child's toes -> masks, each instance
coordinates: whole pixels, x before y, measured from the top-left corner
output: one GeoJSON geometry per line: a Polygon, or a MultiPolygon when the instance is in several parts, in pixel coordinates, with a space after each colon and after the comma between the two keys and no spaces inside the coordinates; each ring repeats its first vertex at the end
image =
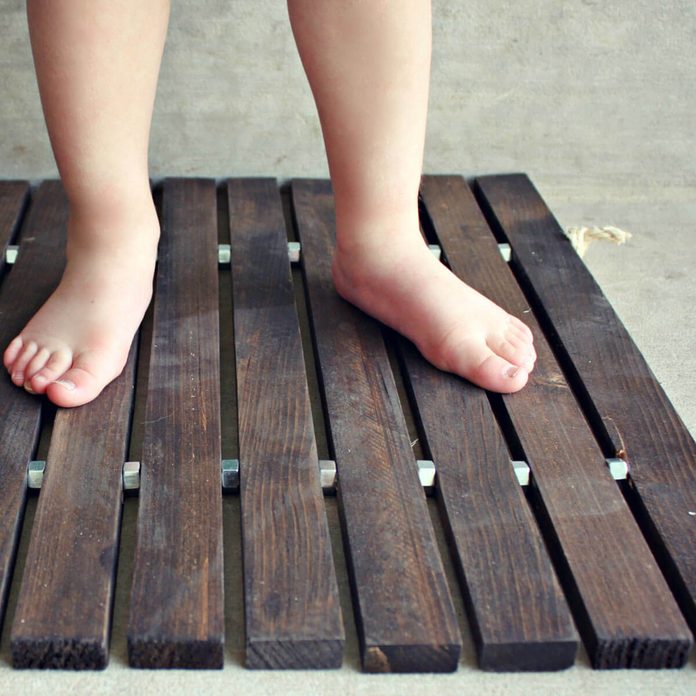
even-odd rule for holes
{"type": "Polygon", "coordinates": [[[24,371],[25,384],[32,379],[32,378],[38,371],[42,369],[48,360],[52,351],[45,347],[41,347],[27,365],[24,371]]]}
{"type": "Polygon", "coordinates": [[[53,351],[44,365],[28,380],[30,389],[34,392],[40,394],[45,392],[49,384],[54,381],[59,379],[70,367],[72,363],[72,355],[70,351],[66,350],[53,351]]]}
{"type": "Polygon", "coordinates": [[[24,378],[25,370],[31,360],[38,351],[38,345],[33,341],[29,341],[24,347],[12,365],[11,368],[12,381],[18,386],[22,386],[25,380],[24,378]]]}
{"type": "Polygon", "coordinates": [[[512,332],[508,332],[507,336],[501,337],[489,337],[486,343],[488,347],[494,353],[509,363],[518,366],[533,365],[535,357],[531,344],[526,340],[512,332]]]}
{"type": "Polygon", "coordinates": [[[23,348],[23,342],[21,337],[17,335],[9,344],[3,354],[3,364],[9,371],[23,348]]]}
{"type": "Polygon", "coordinates": [[[521,331],[530,341],[533,341],[533,334],[530,328],[523,322],[516,317],[509,315],[511,325],[515,327],[521,331]]]}

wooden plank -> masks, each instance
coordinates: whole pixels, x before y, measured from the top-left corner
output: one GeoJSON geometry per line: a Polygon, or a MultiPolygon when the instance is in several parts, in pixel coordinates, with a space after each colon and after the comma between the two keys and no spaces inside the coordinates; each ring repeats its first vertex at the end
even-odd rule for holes
{"type": "Polygon", "coordinates": [[[239,445],[247,668],[319,668],[340,667],[345,637],[319,472],[319,466],[301,340],[290,269],[285,225],[276,182],[272,179],[232,180],[227,185],[229,206],[239,424],[239,445]]]}
{"type": "Polygon", "coordinates": [[[514,394],[500,397],[533,473],[532,490],[556,564],[593,666],[600,668],[638,667],[643,668],[677,667],[685,664],[693,639],[621,493],[609,473],[602,454],[523,295],[497,249],[497,245],[468,187],[461,177],[425,177],[422,188],[423,198],[451,268],[459,277],[529,325],[534,334],[538,360],[527,387],[514,394]]]}
{"type": "Polygon", "coordinates": [[[217,227],[215,183],[208,180],[167,180],[163,192],[164,222],[157,267],[152,344],[145,420],[138,522],[128,633],[129,663],[137,667],[176,667],[221,668],[223,664],[223,572],[220,427],[219,340],[217,268],[217,227]]]}
{"type": "Polygon", "coordinates": [[[17,231],[21,219],[29,200],[29,183],[24,181],[1,181],[0,186],[0,273],[4,270],[6,263],[6,251],[8,246],[12,241],[17,231]]]}
{"type": "Polygon", "coordinates": [[[508,451],[485,392],[467,381],[436,369],[424,359],[410,341],[400,337],[397,344],[420,427],[421,443],[436,466],[436,493],[443,521],[450,540],[481,669],[498,671],[521,670],[557,670],[573,666],[579,640],[568,607],[533,516],[513,470],[508,451]]]}
{"type": "Polygon", "coordinates": [[[560,349],[580,391],[589,417],[609,456],[622,456],[630,466],[629,487],[637,497],[637,512],[692,629],[696,631],[696,537],[692,512],[696,510],[696,444],[627,331],[580,258],[572,248],[559,225],[527,176],[518,175],[482,177],[477,182],[484,208],[491,221],[508,239],[514,251],[515,262],[526,288],[533,294],[554,327],[560,349]]]}
{"type": "MultiPolygon", "coordinates": [[[[21,254],[4,281],[0,290],[0,344],[3,350],[21,330],[58,284],[64,264],[63,251],[67,218],[67,207],[62,188],[58,182],[45,182],[38,189],[26,221],[21,240],[21,254]]],[[[2,620],[26,496],[26,472],[38,439],[42,400],[15,386],[3,367],[0,377],[0,521],[0,624],[2,620]]],[[[19,214],[17,198],[11,195],[3,199],[1,215],[5,225],[13,225],[19,214]]],[[[9,238],[11,232],[5,227],[4,238],[9,238]]]]}
{"type": "Polygon", "coordinates": [[[20,668],[104,669],[108,665],[109,637],[117,560],[122,500],[122,470],[126,455],[135,370],[135,340],[125,370],[92,402],[79,408],[58,409],[54,423],[47,461],[22,580],[11,636],[13,666],[20,668]]]}
{"type": "Polygon", "coordinates": [[[333,202],[329,182],[302,180],[293,183],[295,213],[302,247],[301,257],[310,301],[312,325],[319,359],[323,394],[329,417],[330,442],[338,471],[338,496],[364,669],[372,672],[449,671],[456,669],[461,649],[461,638],[408,435],[395,384],[378,323],[338,296],[332,284],[330,267],[334,244],[334,219],[333,202]]]}

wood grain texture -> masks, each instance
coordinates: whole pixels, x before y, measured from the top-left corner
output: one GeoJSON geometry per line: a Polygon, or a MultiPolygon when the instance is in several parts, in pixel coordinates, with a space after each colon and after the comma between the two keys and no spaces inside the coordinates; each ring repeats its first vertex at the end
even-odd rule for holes
{"type": "MultiPolygon", "coordinates": [[[[62,188],[58,182],[45,182],[38,189],[24,226],[21,238],[21,252],[16,263],[5,278],[0,289],[0,345],[3,351],[9,342],[18,334],[59,283],[64,263],[65,226],[67,219],[67,207],[62,188]]],[[[26,471],[36,446],[39,430],[42,399],[16,387],[3,367],[0,372],[0,622],[2,621],[12,568],[26,497],[26,471]]],[[[9,195],[1,197],[0,217],[6,226],[13,225],[19,214],[16,204],[22,205],[21,197],[9,195]]],[[[9,238],[10,233],[5,226],[4,238],[9,238]]]]}
{"type": "Polygon", "coordinates": [[[437,467],[436,493],[444,525],[449,537],[481,668],[494,671],[555,670],[573,666],[579,640],[569,610],[534,518],[515,475],[507,448],[499,429],[485,391],[454,375],[438,370],[424,359],[410,341],[400,337],[397,343],[428,454],[437,467]]]}
{"type": "Polygon", "coordinates": [[[330,445],[337,465],[339,505],[364,669],[371,672],[452,671],[456,668],[461,649],[461,638],[409,439],[395,384],[378,323],[338,296],[332,284],[330,267],[334,244],[334,222],[333,199],[328,182],[303,180],[293,183],[293,199],[302,249],[301,256],[310,302],[312,327],[319,360],[321,385],[329,420],[330,445]]]}
{"type": "Polygon", "coordinates": [[[319,472],[319,466],[299,327],[293,292],[285,226],[277,185],[274,179],[232,180],[227,185],[229,209],[239,424],[240,492],[241,499],[247,668],[335,668],[341,665],[345,637],[319,472]]]}
{"type": "Polygon", "coordinates": [[[33,525],[11,636],[13,667],[24,668],[104,669],[108,664],[109,636],[116,570],[122,501],[122,470],[126,455],[134,384],[136,348],[134,340],[124,372],[92,402],[77,408],[58,410],[55,418],[43,481],[33,525]]]}
{"type": "Polygon", "coordinates": [[[166,180],[163,193],[163,230],[158,259],[151,354],[145,421],[136,548],[128,632],[129,664],[139,667],[176,667],[221,668],[223,664],[223,576],[220,423],[219,345],[216,192],[213,180],[166,180]]]}
{"type": "MultiPolygon", "coordinates": [[[[559,346],[566,358],[564,362],[574,375],[574,382],[583,394],[589,416],[609,455],[624,457],[630,468],[629,486],[637,497],[637,507],[656,554],[660,560],[692,628],[696,631],[696,519],[688,512],[696,510],[696,444],[627,331],[528,177],[517,175],[478,178],[477,184],[484,209],[490,220],[508,239],[513,249],[517,268],[527,289],[537,298],[553,327],[559,346]]],[[[687,329],[685,340],[694,337],[687,329]]]]}
{"type": "Polygon", "coordinates": [[[547,539],[594,668],[638,667],[643,668],[678,667],[686,662],[693,638],[621,493],[609,473],[602,454],[523,295],[497,249],[497,245],[469,188],[461,177],[425,177],[421,193],[450,266],[457,275],[499,305],[528,324],[534,333],[538,360],[527,386],[517,393],[501,397],[533,473],[532,490],[547,539]]]}
{"type": "Polygon", "coordinates": [[[0,181],[0,274],[6,266],[6,250],[15,235],[29,199],[29,183],[24,181],[0,181]]]}

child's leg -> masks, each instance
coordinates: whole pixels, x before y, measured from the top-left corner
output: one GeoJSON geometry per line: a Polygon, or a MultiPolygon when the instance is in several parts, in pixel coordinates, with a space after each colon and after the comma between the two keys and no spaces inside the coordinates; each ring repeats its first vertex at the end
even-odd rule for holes
{"type": "Polygon", "coordinates": [[[430,0],[376,0],[347,2],[343,0],[289,0],[291,24],[317,105],[325,141],[336,202],[337,248],[333,263],[334,282],[340,295],[411,339],[428,359],[439,368],[459,374],[493,391],[510,392],[523,388],[536,358],[529,328],[462,282],[432,256],[419,233],[417,203],[425,134],[430,62],[430,0]]]}
{"type": "Polygon", "coordinates": [[[3,360],[15,384],[43,393],[60,406],[74,406],[90,401],[122,371],[132,339],[151,298],[159,226],[150,193],[147,164],[148,135],[169,10],[168,0],[31,0],[27,3],[30,32],[39,87],[51,142],[70,205],[66,270],[57,290],[6,349],[3,360]]]}

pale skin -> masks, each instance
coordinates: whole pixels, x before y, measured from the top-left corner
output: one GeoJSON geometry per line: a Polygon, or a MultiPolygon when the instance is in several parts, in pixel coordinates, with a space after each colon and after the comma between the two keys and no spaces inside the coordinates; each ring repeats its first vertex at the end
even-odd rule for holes
{"type": "MultiPolygon", "coordinates": [[[[526,384],[536,358],[530,328],[456,278],[428,249],[419,232],[417,202],[425,135],[431,51],[429,0],[289,0],[291,24],[320,117],[336,203],[336,250],[331,271],[338,294],[409,338],[432,364],[494,392],[516,392],[526,384]]],[[[132,340],[150,301],[159,228],[149,188],[147,161],[149,129],[169,11],[167,1],[28,0],[28,15],[39,89],[58,168],[70,202],[66,271],[57,290],[5,350],[4,363],[14,383],[68,408],[93,400],[123,369],[132,340]]]]}

